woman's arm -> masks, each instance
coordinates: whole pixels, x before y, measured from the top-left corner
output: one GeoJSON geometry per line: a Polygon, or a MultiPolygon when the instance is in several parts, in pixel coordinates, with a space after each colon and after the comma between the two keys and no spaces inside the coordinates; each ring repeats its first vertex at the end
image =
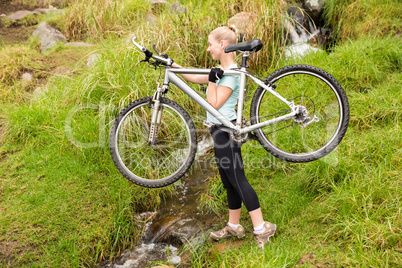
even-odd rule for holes
{"type": "Polygon", "coordinates": [[[224,103],[228,100],[231,95],[233,91],[230,87],[222,86],[216,86],[216,83],[210,82],[208,83],[207,100],[207,101],[217,110],[222,107],[224,103]]]}
{"type": "MultiPolygon", "coordinates": [[[[180,74],[183,78],[192,83],[201,84],[208,84],[208,75],[204,75],[186,74],[180,74]]],[[[177,68],[182,68],[181,66],[176,63],[174,63],[173,62],[172,67],[177,68]]]]}

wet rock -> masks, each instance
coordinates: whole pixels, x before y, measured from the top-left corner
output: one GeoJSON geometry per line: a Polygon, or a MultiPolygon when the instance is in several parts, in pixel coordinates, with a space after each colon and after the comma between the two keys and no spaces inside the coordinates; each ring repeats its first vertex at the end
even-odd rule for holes
{"type": "Polygon", "coordinates": [[[178,266],[181,262],[181,257],[179,256],[173,256],[169,258],[170,263],[171,263],[176,266],[177,264],[178,266]]]}
{"type": "Polygon", "coordinates": [[[182,5],[177,1],[173,3],[169,10],[170,13],[179,14],[185,13],[186,11],[186,7],[182,5]]]}
{"type": "Polygon", "coordinates": [[[40,47],[41,53],[43,53],[50,49],[58,43],[60,42],[64,42],[65,43],[67,41],[65,36],[58,30],[53,28],[45,22],[42,22],[33,33],[32,35],[33,37],[37,36],[41,44],[40,47]]]}
{"type": "MultiPolygon", "coordinates": [[[[288,9],[288,13],[289,15],[292,19],[293,24],[297,24],[298,25],[302,27],[296,27],[296,29],[302,28],[303,29],[309,29],[309,15],[302,9],[298,7],[289,7],[288,9]]],[[[301,34],[300,32],[297,34],[301,34]]]]}
{"type": "Polygon", "coordinates": [[[228,25],[234,25],[236,28],[238,32],[240,38],[239,42],[240,41],[250,40],[253,39],[253,34],[255,33],[255,29],[257,21],[257,15],[251,12],[240,12],[228,20],[228,25]]]}
{"type": "Polygon", "coordinates": [[[309,15],[316,25],[319,25],[326,1],[327,0],[305,0],[302,7],[309,15]]]}

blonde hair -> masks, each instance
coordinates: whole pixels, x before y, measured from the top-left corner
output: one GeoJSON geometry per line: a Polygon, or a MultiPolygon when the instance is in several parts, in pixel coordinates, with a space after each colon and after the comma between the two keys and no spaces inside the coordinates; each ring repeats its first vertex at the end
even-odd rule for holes
{"type": "Polygon", "coordinates": [[[213,35],[216,40],[220,42],[221,41],[227,41],[229,45],[236,44],[237,42],[237,30],[235,26],[233,25],[229,26],[225,26],[219,27],[214,30],[209,34],[212,35],[213,35]]]}

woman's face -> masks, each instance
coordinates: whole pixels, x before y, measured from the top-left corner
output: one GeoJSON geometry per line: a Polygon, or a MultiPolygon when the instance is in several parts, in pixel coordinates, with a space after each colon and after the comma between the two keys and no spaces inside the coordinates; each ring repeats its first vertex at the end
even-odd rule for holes
{"type": "Polygon", "coordinates": [[[224,53],[224,46],[223,41],[217,41],[213,35],[209,35],[208,38],[208,43],[209,45],[207,49],[207,52],[209,52],[214,60],[219,60],[221,56],[222,53],[224,53]]]}

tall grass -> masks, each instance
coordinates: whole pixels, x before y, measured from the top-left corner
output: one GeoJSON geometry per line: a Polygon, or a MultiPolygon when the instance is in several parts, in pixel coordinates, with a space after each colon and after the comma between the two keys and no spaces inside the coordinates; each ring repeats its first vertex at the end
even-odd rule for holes
{"type": "Polygon", "coordinates": [[[326,7],[324,12],[325,20],[328,26],[333,29],[333,34],[336,40],[340,40],[345,41],[349,39],[354,39],[365,36],[379,36],[396,35],[400,34],[402,25],[401,16],[402,8],[399,0],[388,0],[384,1],[370,0],[363,1],[345,0],[326,0],[326,7]]]}
{"type": "Polygon", "coordinates": [[[69,39],[90,39],[97,41],[107,38],[112,38],[126,36],[133,34],[139,37],[143,45],[149,47],[155,42],[159,46],[160,50],[168,53],[177,61],[187,66],[204,67],[210,67],[213,63],[206,51],[208,34],[217,27],[227,25],[228,19],[240,12],[252,12],[257,19],[253,38],[259,38],[268,46],[261,52],[253,56],[250,64],[252,68],[258,65],[261,69],[273,66],[281,56],[279,52],[282,45],[281,38],[281,16],[284,12],[284,1],[264,1],[234,0],[222,2],[212,1],[183,1],[187,11],[183,14],[175,14],[168,12],[169,5],[165,8],[158,6],[152,6],[149,1],[136,1],[126,0],[112,1],[108,0],[96,1],[88,1],[76,0],[64,17],[66,24],[64,31],[69,39]],[[151,13],[156,17],[150,21],[146,19],[151,13]]]}

